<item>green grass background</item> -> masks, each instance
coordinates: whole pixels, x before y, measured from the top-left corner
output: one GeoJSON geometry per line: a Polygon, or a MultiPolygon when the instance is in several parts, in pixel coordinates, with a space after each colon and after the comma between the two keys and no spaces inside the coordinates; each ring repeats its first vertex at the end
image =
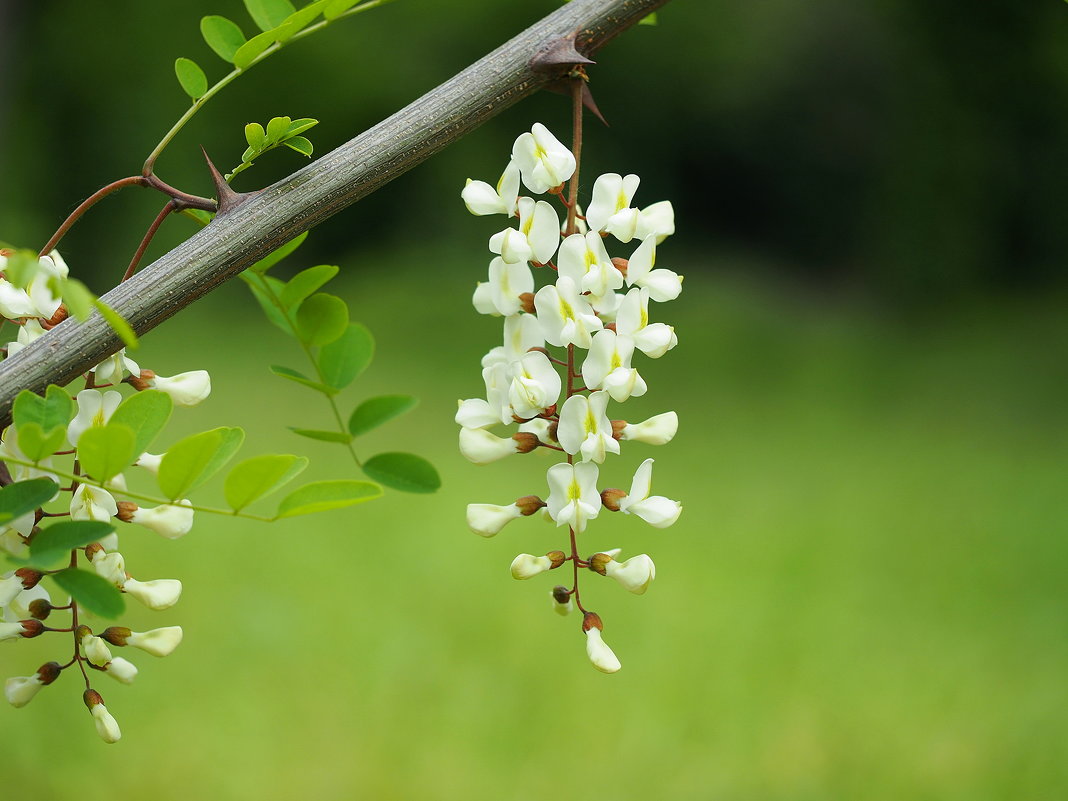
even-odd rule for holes
{"type": "MultiPolygon", "coordinates": [[[[682,298],[653,312],[678,327],[680,346],[658,362],[639,358],[650,393],[609,411],[635,421],[673,407],[682,419],[677,440],[660,448],[631,443],[601,471],[607,485],[627,487],[632,469],[648,455],[657,458],[654,489],[684,502],[683,518],[666,531],[606,512],[582,535],[585,552],[613,547],[654,556],[659,577],[642,598],[592,574],[583,577],[584,599],[605,618],[605,637],[624,663],[622,672],[606,677],[588,666],[578,619],[553,615],[548,597],[554,574],[519,583],[507,575],[513,555],[562,547],[565,534],[538,520],[517,520],[491,541],[471,535],[464,525],[464,504],[542,493],[550,454],[536,453],[477,468],[456,452],[455,401],[481,393],[478,357],[499,338],[500,321],[474,315],[467,298],[484,262],[430,250],[353,254],[336,288],[378,336],[378,357],[343,403],[386,392],[411,392],[423,400],[415,412],[366,437],[363,453],[409,448],[434,460],[445,486],[433,497],[397,494],[356,508],[267,526],[200,515],[191,535],[171,543],[135,527],[122,535],[129,570],[139,578],[180,577],[186,589],[180,605],[161,614],[131,608],[126,620],[134,628],[181,624],[186,642],[167,660],[131,653],[142,672],[132,687],[97,681],[125,736],[115,747],[98,741],[74,676],[66,675],[23,710],[0,709],[2,798],[67,799],[516,799],[962,799],[1052,799],[1068,794],[1068,528],[1065,521],[1065,321],[1061,299],[976,303],[935,316],[905,318],[879,306],[743,279],[748,266],[680,252],[669,242],[660,261],[689,275],[682,298]]],[[[178,411],[164,442],[211,425],[242,424],[250,434],[243,455],[290,451],[310,454],[312,478],[354,475],[340,447],[297,439],[285,426],[327,427],[329,412],[314,394],[269,375],[271,362],[303,369],[296,346],[258,317],[251,298],[235,283],[146,336],[138,360],[164,374],[203,367],[212,371],[214,394],[201,408],[178,411]]],[[[45,638],[0,646],[0,674],[22,675],[68,651],[45,638]]],[[[222,500],[211,486],[197,500],[222,500]]]]}

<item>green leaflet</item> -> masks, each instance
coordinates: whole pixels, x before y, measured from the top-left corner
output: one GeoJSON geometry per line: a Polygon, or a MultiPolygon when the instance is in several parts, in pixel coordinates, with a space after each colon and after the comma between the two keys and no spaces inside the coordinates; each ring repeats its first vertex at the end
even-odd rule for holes
{"type": "Polygon", "coordinates": [[[37,509],[54,498],[58,494],[59,488],[54,481],[48,478],[37,478],[31,480],[15,482],[0,489],[0,526],[5,526],[12,521],[24,515],[37,509]]]}
{"type": "Polygon", "coordinates": [[[328,385],[338,390],[345,388],[350,384],[363,372],[373,359],[375,347],[374,339],[370,331],[362,323],[351,323],[343,334],[337,339],[321,348],[318,355],[318,365],[324,380],[328,385]]]}
{"type": "Polygon", "coordinates": [[[186,496],[190,490],[204,483],[231,458],[243,442],[244,432],[239,428],[221,427],[189,436],[170,447],[161,462],[158,475],[158,483],[164,494],[171,500],[177,500],[186,496]]]}
{"type": "Polygon", "coordinates": [[[200,25],[202,36],[211,49],[222,59],[227,62],[232,63],[237,52],[246,40],[244,34],[238,25],[225,17],[216,15],[202,17],[200,25]]]}
{"type": "Polygon", "coordinates": [[[74,568],[68,568],[52,575],[51,578],[81,606],[86,610],[105,618],[113,619],[118,617],[125,611],[125,603],[120,592],[115,586],[96,574],[74,568]]]}
{"type": "Polygon", "coordinates": [[[305,469],[308,463],[308,458],[287,454],[270,454],[251,458],[236,465],[227,476],[224,486],[226,501],[235,512],[285,485],[305,469]]]}
{"type": "Polygon", "coordinates": [[[412,409],[418,404],[418,399],[408,395],[398,394],[373,397],[366,400],[355,409],[349,420],[348,429],[352,436],[359,436],[412,409]]]}
{"type": "Polygon", "coordinates": [[[69,560],[71,551],[100,540],[115,530],[114,526],[109,523],[85,520],[57,522],[37,533],[31,543],[29,565],[45,569],[52,567],[63,559],[69,560]]]}
{"type": "Polygon", "coordinates": [[[175,73],[181,87],[194,101],[200,98],[207,92],[208,86],[207,77],[201,68],[193,60],[179,57],[175,62],[175,73]]]}
{"type": "Polygon", "coordinates": [[[364,472],[373,479],[396,490],[414,493],[432,493],[441,487],[441,480],[435,468],[427,460],[413,454],[396,452],[377,454],[363,464],[364,472]]]}
{"type": "Polygon", "coordinates": [[[311,483],[300,488],[284,498],[279,505],[276,519],[337,509],[378,498],[382,493],[381,487],[371,482],[352,480],[331,480],[311,483]]]}

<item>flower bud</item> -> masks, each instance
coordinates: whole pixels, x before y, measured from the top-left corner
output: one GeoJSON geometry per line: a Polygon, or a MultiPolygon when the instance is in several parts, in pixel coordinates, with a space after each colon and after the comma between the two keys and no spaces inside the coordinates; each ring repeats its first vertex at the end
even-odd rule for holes
{"type": "MultiPolygon", "coordinates": [[[[473,463],[481,465],[496,461],[518,451],[518,440],[511,438],[502,438],[482,429],[475,429],[461,428],[459,436],[459,447],[463,456],[473,463]]],[[[534,437],[535,445],[538,440],[534,437]]]]}
{"type": "Polygon", "coordinates": [[[211,391],[210,376],[206,370],[197,370],[181,373],[171,377],[159,376],[150,370],[142,370],[138,379],[131,378],[127,381],[137,389],[141,390],[150,388],[160,390],[171,396],[175,404],[181,406],[195,406],[208,397],[211,391]]]}
{"type": "Polygon", "coordinates": [[[467,524],[474,533],[484,537],[491,537],[497,534],[508,523],[524,514],[516,504],[501,506],[490,504],[467,504],[467,524]]]}
{"type": "Polygon", "coordinates": [[[27,639],[37,637],[45,631],[45,628],[39,620],[30,619],[12,622],[0,622],[0,642],[11,639],[22,638],[27,639]]]}
{"type": "Polygon", "coordinates": [[[603,642],[601,632],[603,624],[598,614],[587,612],[584,617],[582,627],[587,636],[586,648],[588,657],[595,668],[603,673],[614,673],[621,669],[621,664],[609,646],[603,642]]]}
{"type": "Polygon", "coordinates": [[[105,667],[105,671],[109,676],[123,684],[132,684],[138,673],[137,667],[127,660],[121,657],[114,657],[105,667]]]}
{"type": "Polygon", "coordinates": [[[628,441],[636,441],[654,445],[663,445],[670,441],[676,434],[678,427],[678,417],[676,412],[670,411],[655,416],[636,424],[629,424],[624,421],[613,421],[613,430],[617,422],[621,422],[620,439],[628,441]]]}
{"type": "Polygon", "coordinates": [[[521,580],[527,579],[553,568],[553,560],[548,556],[536,556],[524,553],[517,556],[513,561],[510,568],[511,574],[514,579],[521,580]]]}
{"type": "Polygon", "coordinates": [[[157,611],[169,608],[177,603],[181,595],[182,585],[181,581],[170,579],[161,579],[143,582],[131,578],[126,580],[122,587],[123,591],[132,596],[149,608],[157,611]]]}
{"type": "Polygon", "coordinates": [[[13,706],[17,708],[27,705],[37,693],[41,687],[52,683],[60,675],[61,667],[57,662],[50,662],[41,666],[34,676],[26,677],[13,677],[6,680],[5,685],[5,698],[13,706]]]}
{"type": "Polygon", "coordinates": [[[556,613],[562,616],[566,616],[572,612],[574,607],[571,594],[565,586],[557,585],[551,592],[551,596],[553,600],[553,608],[556,613]]]}
{"type": "Polygon", "coordinates": [[[176,504],[166,504],[157,506],[153,508],[136,507],[130,512],[128,521],[141,525],[168,539],[177,539],[190,531],[193,523],[194,512],[188,499],[182,499],[176,504]]]}
{"type": "Polygon", "coordinates": [[[121,732],[115,719],[108,711],[99,693],[92,689],[84,691],[83,700],[93,717],[97,732],[104,742],[111,744],[117,742],[121,737],[121,732]]]}
{"type": "Polygon", "coordinates": [[[602,505],[610,511],[620,511],[619,502],[627,493],[619,489],[605,489],[600,493],[602,505]]]}
{"type": "Polygon", "coordinates": [[[171,626],[152,630],[143,633],[131,632],[125,636],[125,644],[138,648],[156,657],[166,657],[181,643],[183,636],[183,629],[179,626],[171,626]]]}
{"type": "Polygon", "coordinates": [[[38,598],[31,602],[28,607],[30,613],[33,618],[39,620],[46,620],[50,614],[54,607],[49,600],[42,598],[38,598]]]}
{"type": "Polygon", "coordinates": [[[648,586],[655,577],[655,566],[648,554],[641,554],[619,563],[611,558],[604,565],[603,575],[607,575],[620,583],[625,589],[635,594],[644,594],[648,586]]]}
{"type": "Polygon", "coordinates": [[[518,498],[514,505],[519,508],[523,516],[531,516],[541,509],[546,507],[547,503],[537,496],[531,495],[518,498]]]}
{"type": "Polygon", "coordinates": [[[112,655],[103,639],[92,634],[87,626],[79,626],[76,632],[81,649],[86,659],[92,664],[98,667],[103,667],[112,660],[112,655]]]}

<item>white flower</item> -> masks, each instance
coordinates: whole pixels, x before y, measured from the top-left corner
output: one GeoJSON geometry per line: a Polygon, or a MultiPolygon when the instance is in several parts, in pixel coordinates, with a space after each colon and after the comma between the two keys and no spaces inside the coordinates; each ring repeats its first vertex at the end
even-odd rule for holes
{"type": "Polygon", "coordinates": [[[125,372],[135,376],[140,376],[140,366],[126,355],[126,350],[123,348],[91,369],[94,374],[95,381],[98,385],[119,383],[122,379],[125,372]]]}
{"type": "Polygon", "coordinates": [[[207,398],[210,394],[211,389],[210,376],[206,370],[195,370],[181,373],[171,377],[155,375],[146,378],[143,371],[142,375],[148,388],[160,390],[171,396],[174,403],[179,406],[188,407],[195,406],[207,398]]]}
{"type": "Polygon", "coordinates": [[[93,717],[98,735],[107,743],[111,744],[121,740],[121,732],[116,720],[108,711],[106,707],[94,691],[87,691],[85,694],[87,698],[86,702],[93,717]],[[95,696],[95,703],[88,700],[90,696],[95,696]]]}
{"type": "Polygon", "coordinates": [[[560,242],[560,222],[556,210],[547,202],[524,197],[520,199],[518,205],[520,216],[518,229],[507,229],[494,235],[489,241],[489,248],[491,252],[499,254],[506,263],[534,261],[540,264],[545,264],[551,260],[560,242]]]}
{"type": "Polygon", "coordinates": [[[642,422],[635,424],[626,423],[623,427],[621,433],[621,440],[642,442],[647,444],[660,445],[666,444],[675,436],[678,426],[678,417],[676,412],[670,411],[653,416],[642,422]]]}
{"type": "Polygon", "coordinates": [[[538,441],[547,445],[557,445],[555,438],[550,433],[552,426],[549,420],[542,418],[534,418],[521,423],[518,427],[519,432],[534,434],[538,441]]]}
{"type": "Polygon", "coordinates": [[[588,520],[595,518],[599,514],[601,507],[600,495],[597,489],[598,469],[594,463],[583,462],[575,465],[563,463],[551,466],[547,472],[547,482],[550,488],[550,494],[546,501],[548,513],[558,526],[569,525],[579,534],[583,531],[588,520]]]}
{"type": "Polygon", "coordinates": [[[98,552],[92,559],[92,566],[97,574],[117,587],[121,589],[127,580],[124,559],[120,552],[102,553],[98,552]]]}
{"type": "Polygon", "coordinates": [[[651,235],[646,237],[634,252],[628,262],[626,279],[628,286],[634,285],[648,289],[650,298],[659,302],[671,301],[680,295],[683,278],[673,271],[661,268],[653,269],[656,258],[656,237],[651,235]]]}
{"type": "Polygon", "coordinates": [[[129,521],[143,526],[166,538],[175,539],[187,534],[191,529],[193,522],[194,512],[188,499],[181,499],[175,504],[160,505],[152,508],[139,507],[129,516],[129,521]]]}
{"type": "Polygon", "coordinates": [[[588,292],[595,298],[600,298],[623,286],[624,280],[622,273],[613,263],[606,250],[601,236],[593,230],[586,234],[574,234],[565,238],[561,245],[557,264],[559,275],[568,277],[574,282],[580,292],[588,292]]]}
{"type": "Polygon", "coordinates": [[[634,514],[657,528],[665,528],[672,525],[678,518],[681,513],[682,508],[679,502],[660,496],[651,496],[651,479],[654,460],[650,458],[645,460],[639,467],[634,475],[630,492],[619,501],[619,510],[626,514],[634,514]]]}
{"type": "Polygon", "coordinates": [[[562,616],[567,616],[575,609],[571,595],[567,595],[566,601],[562,603],[558,600],[557,595],[555,590],[550,591],[550,597],[552,600],[553,611],[562,616]]]}
{"type": "Polygon", "coordinates": [[[603,641],[600,629],[595,626],[591,626],[585,629],[587,637],[586,648],[588,657],[595,668],[603,673],[613,673],[621,670],[621,664],[609,646],[603,641]]]}
{"type": "Polygon", "coordinates": [[[105,490],[84,484],[80,484],[73,494],[70,505],[70,516],[72,520],[93,520],[106,522],[117,514],[117,505],[112,495],[105,490]]]}
{"type": "Polygon", "coordinates": [[[497,534],[506,524],[523,515],[522,511],[515,503],[505,506],[500,506],[492,504],[468,504],[466,516],[467,524],[474,533],[484,537],[491,537],[497,534]]]}
{"type": "Polygon", "coordinates": [[[0,608],[8,606],[25,588],[23,583],[23,579],[19,576],[12,574],[0,579],[0,608]]]}
{"type": "Polygon", "coordinates": [[[677,345],[677,338],[672,327],[663,323],[649,323],[648,310],[649,292],[647,288],[634,287],[628,291],[616,314],[616,334],[633,339],[636,347],[651,358],[658,358],[677,345]]]}
{"type": "Polygon", "coordinates": [[[674,214],[673,207],[670,201],[660,201],[640,210],[635,237],[643,240],[650,236],[654,236],[658,245],[668,236],[674,234],[675,230],[674,214]]]}
{"type": "Polygon", "coordinates": [[[557,430],[557,439],[566,452],[573,455],[580,455],[583,462],[591,461],[603,464],[607,453],[620,453],[619,442],[613,438],[611,424],[605,412],[609,398],[608,393],[603,391],[592,392],[589,398],[576,394],[566,400],[560,410],[559,423],[557,430]]]}
{"type": "Polygon", "coordinates": [[[28,677],[14,677],[6,679],[4,688],[6,701],[17,708],[23,707],[30,702],[44,684],[37,674],[35,675],[28,677]]]}
{"type": "Polygon", "coordinates": [[[582,365],[582,375],[587,387],[591,389],[604,389],[616,402],[623,402],[632,397],[638,397],[646,393],[647,385],[636,369],[631,367],[631,360],[635,346],[633,340],[610,330],[601,330],[593,337],[590,350],[582,365]]]}
{"type": "Polygon", "coordinates": [[[78,409],[77,414],[67,427],[67,438],[71,445],[76,447],[78,440],[83,432],[91,426],[104,426],[123,399],[119,392],[110,390],[103,393],[95,389],[87,389],[79,392],[76,398],[78,409]]]}
{"type": "Polygon", "coordinates": [[[0,278],[0,315],[11,320],[21,318],[36,317],[38,313],[36,308],[28,293],[3,278],[0,278]]]}
{"type": "Polygon", "coordinates": [[[540,194],[559,186],[572,177],[575,170],[576,162],[573,154],[540,123],[534,123],[531,132],[520,135],[515,141],[512,151],[512,156],[520,168],[523,182],[531,192],[540,194]]]}
{"type": "Polygon", "coordinates": [[[475,429],[485,429],[501,423],[500,413],[491,407],[487,401],[480,399],[468,399],[458,401],[458,410],[454,418],[455,422],[464,428],[475,429]]]}
{"type": "Polygon", "coordinates": [[[518,555],[511,564],[510,571],[513,578],[519,580],[529,579],[534,576],[552,569],[553,565],[552,559],[547,556],[536,556],[524,553],[518,555]]]}
{"type": "Polygon", "coordinates": [[[651,558],[646,554],[641,554],[619,563],[613,559],[604,565],[606,575],[618,581],[625,589],[635,594],[644,594],[651,582],[655,577],[655,566],[651,558]]]}
{"type": "Polygon", "coordinates": [[[9,622],[21,621],[32,617],[29,607],[35,599],[50,602],[49,594],[43,585],[39,583],[28,589],[24,589],[13,597],[6,605],[0,604],[3,614],[3,619],[9,622]]]}
{"type": "Polygon", "coordinates": [[[143,633],[133,632],[125,636],[125,644],[138,648],[156,657],[165,657],[174,651],[183,639],[183,629],[179,626],[171,626],[151,630],[143,633]]]}
{"type": "Polygon", "coordinates": [[[172,579],[161,579],[143,582],[130,578],[124,582],[122,589],[147,607],[154,610],[161,610],[169,608],[178,602],[183,588],[181,581],[172,579]]]}
{"type": "Polygon", "coordinates": [[[477,429],[461,428],[459,436],[459,448],[462,455],[474,464],[488,464],[498,460],[518,451],[518,442],[511,438],[501,438],[483,429],[477,429]]]}
{"type": "Polygon", "coordinates": [[[509,401],[514,415],[522,419],[530,419],[542,414],[547,408],[557,403],[561,390],[561,379],[546,355],[538,350],[526,354],[513,366],[514,374],[509,391],[509,401]]]}
{"type": "Polygon", "coordinates": [[[509,316],[518,314],[521,310],[520,295],[534,291],[534,280],[529,265],[525,262],[506,263],[501,257],[496,257],[491,262],[488,270],[489,282],[478,285],[474,299],[476,310],[487,314],[509,316]],[[482,300],[478,301],[481,293],[482,300]]]}
{"type": "Polygon", "coordinates": [[[123,684],[132,684],[138,673],[137,667],[132,663],[121,657],[115,657],[106,665],[105,670],[108,675],[123,684]]]}
{"type": "Polygon", "coordinates": [[[81,639],[80,643],[82,651],[86,659],[92,664],[98,667],[102,667],[112,660],[112,655],[105,641],[101,638],[91,633],[87,633],[81,639]]]}
{"type": "Polygon", "coordinates": [[[534,303],[545,340],[556,347],[573,344],[581,348],[589,349],[592,338],[592,332],[603,329],[603,325],[588,302],[580,293],[573,280],[565,276],[560,276],[554,285],[543,286],[535,295],[534,303]]]}
{"type": "Polygon", "coordinates": [[[485,182],[468,179],[461,196],[469,212],[475,215],[480,216],[499,213],[512,216],[515,212],[520,182],[520,168],[514,160],[510,160],[495,188],[485,182]]]}
{"type": "Polygon", "coordinates": [[[503,346],[500,350],[501,358],[508,364],[519,360],[533,348],[542,347],[545,343],[537,317],[529,314],[513,315],[505,319],[503,346]]]}
{"type": "Polygon", "coordinates": [[[21,638],[28,630],[24,625],[23,621],[16,621],[12,622],[4,622],[0,623],[0,642],[21,638]]]}
{"type": "Polygon", "coordinates": [[[622,242],[628,242],[634,237],[639,218],[639,211],[630,207],[633,196],[638,187],[640,180],[637,175],[631,174],[624,177],[614,173],[600,175],[594,183],[591,202],[586,213],[586,221],[592,231],[606,230],[622,242]]]}
{"type": "MultiPolygon", "coordinates": [[[[8,357],[17,352],[44,334],[45,331],[36,318],[28,318],[24,324],[18,327],[18,332],[16,341],[8,342],[6,345],[8,357]]],[[[2,292],[4,281],[0,278],[0,292],[2,292]]],[[[0,313],[2,313],[2,303],[0,303],[0,313]]]]}
{"type": "Polygon", "coordinates": [[[146,452],[140,455],[134,463],[135,466],[141,467],[147,470],[154,475],[158,474],[160,464],[165,454],[161,454],[157,455],[146,452]]]}

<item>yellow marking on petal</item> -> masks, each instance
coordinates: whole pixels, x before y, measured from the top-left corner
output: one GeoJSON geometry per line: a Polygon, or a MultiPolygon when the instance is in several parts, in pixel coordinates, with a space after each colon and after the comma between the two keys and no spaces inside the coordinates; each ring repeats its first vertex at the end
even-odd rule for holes
{"type": "Polygon", "coordinates": [[[585,420],[584,421],[584,429],[587,434],[592,433],[596,433],[598,430],[597,420],[591,408],[588,408],[585,420]]]}
{"type": "Polygon", "coordinates": [[[649,321],[647,307],[642,306],[640,309],[640,321],[639,330],[647,326],[649,321]]]}
{"type": "Polygon", "coordinates": [[[610,364],[613,369],[617,368],[622,367],[622,361],[618,352],[619,351],[613,351],[612,357],[610,363],[610,364]]]}
{"type": "Polygon", "coordinates": [[[567,493],[567,497],[569,501],[579,500],[581,497],[581,488],[577,480],[573,479],[568,488],[567,493]]]}
{"type": "Polygon", "coordinates": [[[577,321],[573,310],[569,303],[561,297],[559,297],[559,306],[561,317],[565,320],[577,321]]]}
{"type": "Polygon", "coordinates": [[[624,190],[621,188],[618,193],[616,203],[615,212],[619,213],[618,212],[626,208],[628,203],[624,190]]]}

